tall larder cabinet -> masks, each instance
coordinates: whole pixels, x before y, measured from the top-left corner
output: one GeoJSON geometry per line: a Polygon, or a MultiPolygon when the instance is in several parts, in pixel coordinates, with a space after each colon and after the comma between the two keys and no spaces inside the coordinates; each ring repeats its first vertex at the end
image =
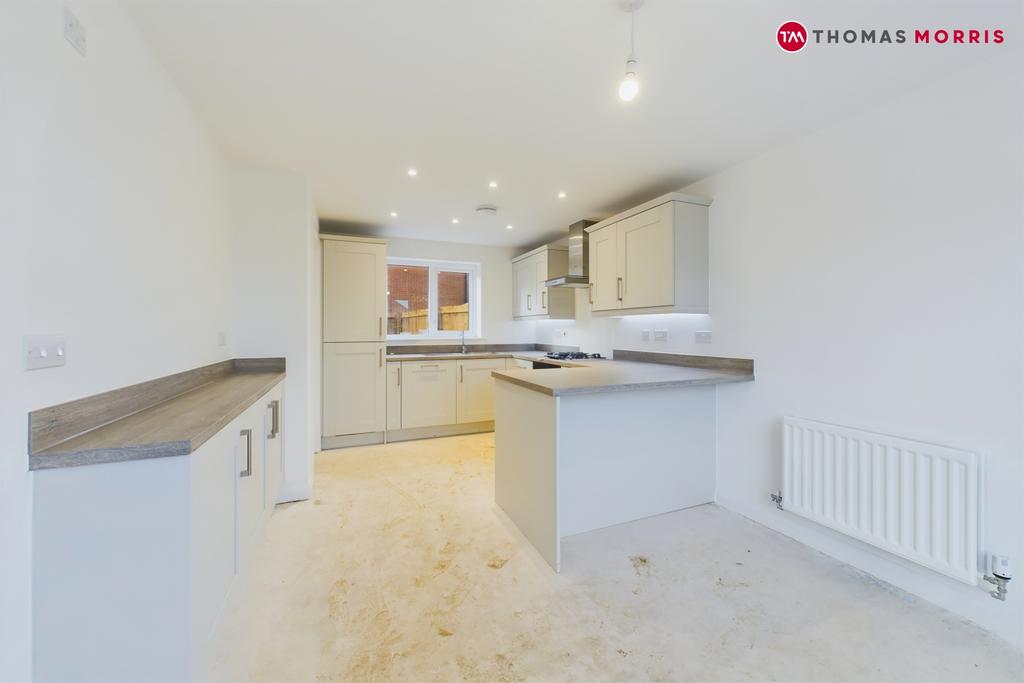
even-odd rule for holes
{"type": "Polygon", "coordinates": [[[322,447],[327,448],[372,441],[386,429],[387,384],[386,377],[386,241],[372,238],[322,235],[323,263],[322,447]]]}

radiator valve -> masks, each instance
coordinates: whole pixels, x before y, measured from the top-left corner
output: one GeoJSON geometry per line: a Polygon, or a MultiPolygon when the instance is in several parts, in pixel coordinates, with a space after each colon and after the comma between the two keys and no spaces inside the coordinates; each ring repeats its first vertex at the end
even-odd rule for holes
{"type": "Polygon", "coordinates": [[[784,510],[783,503],[783,498],[781,490],[777,493],[770,494],[771,501],[776,505],[777,509],[784,510]]]}
{"type": "Polygon", "coordinates": [[[990,574],[985,574],[984,579],[997,587],[993,590],[989,594],[994,598],[1002,601],[1006,601],[1007,590],[1007,586],[1012,577],[1009,558],[1006,556],[996,555],[992,555],[990,559],[990,574]]]}

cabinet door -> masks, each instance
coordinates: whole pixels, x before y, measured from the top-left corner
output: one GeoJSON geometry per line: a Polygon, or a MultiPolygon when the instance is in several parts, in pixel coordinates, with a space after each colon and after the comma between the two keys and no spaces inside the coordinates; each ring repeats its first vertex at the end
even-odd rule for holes
{"type": "Polygon", "coordinates": [[[673,242],[672,202],[668,203],[628,218],[617,224],[618,238],[617,252],[618,274],[622,277],[621,294],[621,308],[637,308],[674,305],[673,242]]]}
{"type": "Polygon", "coordinates": [[[618,273],[617,242],[617,223],[589,234],[589,272],[592,289],[591,293],[592,309],[596,311],[620,309],[618,273]]]}
{"type": "Polygon", "coordinates": [[[516,302],[516,317],[535,315],[536,297],[536,276],[535,265],[531,258],[520,260],[514,264],[514,282],[516,302]]]}
{"type": "Polygon", "coordinates": [[[452,424],[456,424],[456,407],[457,365],[456,361],[442,361],[424,362],[402,361],[402,428],[408,428],[452,424]]]}
{"type": "Polygon", "coordinates": [[[236,544],[235,565],[236,574],[247,564],[256,533],[262,520],[264,507],[265,467],[262,432],[264,407],[263,402],[258,402],[243,413],[235,449],[236,492],[235,531],[236,544]]]}
{"type": "Polygon", "coordinates": [[[324,436],[331,436],[383,431],[386,424],[386,380],[384,364],[384,343],[331,343],[323,345],[323,401],[322,412],[324,436]]]}
{"type": "Polygon", "coordinates": [[[402,414],[401,409],[402,391],[401,380],[402,362],[391,362],[387,364],[387,430],[395,430],[400,429],[402,425],[402,414]]]}
{"type": "Polygon", "coordinates": [[[264,496],[263,507],[265,511],[271,509],[277,504],[280,486],[284,476],[283,441],[283,411],[282,394],[279,389],[267,396],[263,425],[263,448],[265,477],[264,484],[264,496]]]}
{"type": "Polygon", "coordinates": [[[506,370],[506,359],[473,359],[458,362],[459,372],[457,396],[458,400],[457,423],[470,423],[490,420],[494,419],[494,380],[491,374],[493,370],[506,370]]]}
{"type": "Polygon", "coordinates": [[[331,240],[323,240],[323,342],[356,342],[383,341],[385,337],[386,285],[386,269],[385,246],[380,244],[331,240]]]}
{"type": "Polygon", "coordinates": [[[548,289],[545,283],[548,278],[548,253],[545,251],[531,257],[530,261],[534,261],[533,265],[535,288],[537,295],[534,313],[544,315],[548,314],[549,310],[549,294],[548,289]]]}

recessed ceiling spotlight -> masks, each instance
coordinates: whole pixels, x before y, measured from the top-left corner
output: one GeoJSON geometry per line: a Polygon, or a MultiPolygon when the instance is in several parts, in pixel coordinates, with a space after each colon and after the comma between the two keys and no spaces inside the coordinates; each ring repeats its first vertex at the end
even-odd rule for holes
{"type": "Polygon", "coordinates": [[[489,188],[494,189],[498,187],[498,182],[493,180],[488,183],[489,188]]]}
{"type": "Polygon", "coordinates": [[[507,230],[511,230],[513,229],[513,225],[511,224],[507,224],[506,227],[507,230]]]}
{"type": "Polygon", "coordinates": [[[459,224],[460,222],[459,218],[453,218],[451,222],[454,224],[459,224]]]}
{"type": "Polygon", "coordinates": [[[407,175],[411,177],[415,177],[419,174],[415,168],[409,168],[407,171],[407,175]]]}
{"type": "Polygon", "coordinates": [[[393,218],[398,216],[398,213],[395,211],[391,211],[390,214],[391,218],[392,216],[393,218]]]}
{"type": "Polygon", "coordinates": [[[567,194],[565,191],[560,191],[557,196],[559,198],[557,199],[562,199],[566,198],[567,194]]]}

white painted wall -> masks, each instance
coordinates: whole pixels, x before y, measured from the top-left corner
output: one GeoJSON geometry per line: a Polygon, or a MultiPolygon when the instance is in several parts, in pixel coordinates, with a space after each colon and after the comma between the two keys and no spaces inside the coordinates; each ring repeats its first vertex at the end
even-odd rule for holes
{"type": "Polygon", "coordinates": [[[283,171],[235,167],[230,173],[234,218],[232,354],[237,357],[263,357],[285,355],[287,362],[287,377],[284,401],[284,422],[286,455],[285,476],[280,499],[286,501],[308,498],[312,489],[313,461],[317,440],[310,440],[314,429],[319,430],[318,414],[319,376],[320,313],[310,303],[319,293],[318,225],[308,183],[304,177],[283,171]]]}
{"type": "Polygon", "coordinates": [[[226,169],[219,152],[117,3],[69,3],[88,31],[89,55],[83,59],[63,38],[63,2],[48,0],[19,0],[0,3],[0,198],[3,245],[0,256],[0,526],[0,681],[28,681],[31,667],[31,475],[27,472],[26,415],[29,410],[226,359],[229,349],[217,346],[217,332],[229,329],[231,221],[226,169]],[[22,333],[55,332],[68,334],[68,364],[64,367],[24,373],[19,363],[22,333]]]}
{"type": "Polygon", "coordinates": [[[791,414],[975,450],[985,455],[987,477],[983,547],[1024,564],[1024,495],[1024,229],[1021,76],[1017,54],[968,69],[869,112],[807,136],[685,189],[711,197],[711,316],[652,316],[591,321],[582,316],[574,328],[584,350],[607,351],[614,347],[755,358],[757,380],[752,384],[719,387],[718,502],[970,619],[1024,646],[1024,600],[994,601],[981,588],[970,588],[773,508],[767,496],[781,484],[781,417],[791,414]],[[667,343],[641,343],[641,329],[670,329],[667,343]],[[699,329],[714,330],[713,344],[694,344],[693,333],[699,329]]]}
{"type": "MultiPolygon", "coordinates": [[[[387,251],[388,257],[397,256],[481,263],[482,315],[482,339],[473,340],[478,343],[535,343],[535,322],[511,320],[514,314],[514,296],[512,258],[524,253],[523,249],[399,238],[390,238],[387,251]]],[[[437,339],[422,342],[404,341],[400,343],[438,343],[437,339]]]]}

